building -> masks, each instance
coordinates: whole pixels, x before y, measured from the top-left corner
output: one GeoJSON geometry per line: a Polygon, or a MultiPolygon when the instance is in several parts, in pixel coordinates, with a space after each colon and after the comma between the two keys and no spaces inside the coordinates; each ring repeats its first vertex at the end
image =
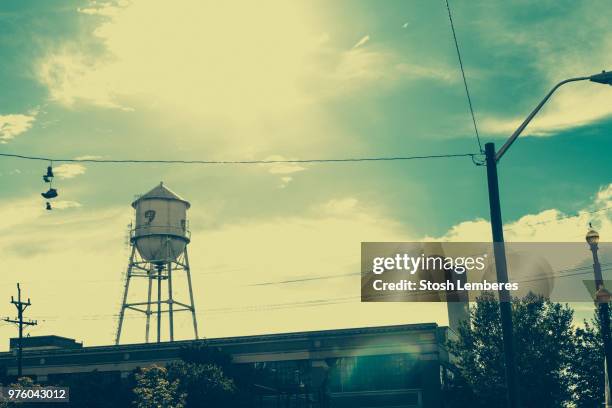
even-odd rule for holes
{"type": "MultiPolygon", "coordinates": [[[[27,337],[23,341],[23,373],[43,383],[53,384],[63,379],[96,371],[110,377],[125,378],[135,369],[156,364],[161,365],[178,360],[182,348],[198,342],[218,348],[232,356],[233,363],[253,365],[274,374],[266,382],[262,381],[253,406],[264,407],[389,407],[420,408],[441,407],[442,374],[448,357],[444,347],[447,329],[431,323],[291,333],[209,339],[205,340],[85,347],[71,339],[54,336],[27,337]]],[[[11,351],[0,353],[0,364],[9,376],[16,374],[16,339],[11,339],[11,351]]]]}

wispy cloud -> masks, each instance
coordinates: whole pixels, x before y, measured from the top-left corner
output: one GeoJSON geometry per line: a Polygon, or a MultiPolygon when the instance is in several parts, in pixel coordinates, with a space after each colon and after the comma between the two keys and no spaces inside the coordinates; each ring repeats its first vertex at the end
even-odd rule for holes
{"type": "MultiPolygon", "coordinates": [[[[589,84],[581,84],[569,89],[560,90],[542,111],[524,131],[524,135],[535,136],[550,136],[557,132],[575,127],[585,125],[612,116],[612,91],[609,87],[605,87],[589,84]]],[[[511,134],[520,124],[524,120],[524,116],[511,118],[500,116],[487,116],[482,121],[482,129],[487,132],[495,134],[511,134]]],[[[534,105],[539,101],[535,100],[534,105]]],[[[524,112],[526,117],[528,112],[524,112]]]]}
{"type": "Polygon", "coordinates": [[[53,208],[56,209],[62,209],[78,208],[82,207],[82,204],[78,202],[75,201],[71,201],[62,200],[58,201],[53,202],[53,208]]]}
{"type": "Polygon", "coordinates": [[[56,176],[62,179],[69,179],[85,173],[86,169],[84,165],[76,163],[66,163],[55,167],[53,170],[56,176]]]}
{"type": "Polygon", "coordinates": [[[370,35],[369,34],[364,36],[351,48],[355,49],[360,47],[366,44],[370,39],[370,35]]]}
{"type": "Polygon", "coordinates": [[[293,177],[289,176],[285,176],[281,177],[281,183],[279,186],[279,188],[286,188],[288,185],[293,179],[293,177]]]}
{"type": "Polygon", "coordinates": [[[36,118],[36,112],[26,114],[14,114],[0,115],[0,143],[5,143],[30,129],[36,118]]]}
{"type": "Polygon", "coordinates": [[[83,155],[81,156],[75,157],[76,160],[93,160],[102,159],[102,156],[96,155],[83,155]]]}
{"type": "Polygon", "coordinates": [[[129,1],[125,0],[120,0],[122,1],[100,3],[95,1],[91,1],[89,7],[83,7],[77,8],[77,11],[82,14],[93,15],[108,17],[116,16],[121,10],[123,8],[129,5],[129,1]]]}
{"type": "MultiPolygon", "coordinates": [[[[289,174],[305,171],[306,167],[303,166],[298,163],[271,163],[269,164],[261,164],[262,167],[266,168],[269,173],[275,175],[279,175],[281,183],[280,182],[279,188],[284,188],[294,179],[289,174]]],[[[269,156],[264,159],[270,161],[279,160],[287,160],[286,158],[280,155],[273,155],[269,156]]]]}
{"type": "MultiPolygon", "coordinates": [[[[274,174],[289,174],[299,172],[306,170],[305,167],[298,163],[271,163],[269,164],[264,164],[260,165],[267,169],[269,173],[274,174]]],[[[265,158],[266,161],[277,161],[290,160],[283,156],[279,155],[272,155],[265,158]]]]}

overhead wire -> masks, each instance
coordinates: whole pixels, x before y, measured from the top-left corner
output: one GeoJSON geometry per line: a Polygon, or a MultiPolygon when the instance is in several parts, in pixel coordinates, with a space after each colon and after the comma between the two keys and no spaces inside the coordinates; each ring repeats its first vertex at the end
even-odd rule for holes
{"type": "MultiPolygon", "coordinates": [[[[449,20],[459,64],[465,90],[470,112],[475,134],[480,152],[482,153],[483,151],[474,111],[470,93],[466,77],[462,58],[454,24],[450,7],[449,0],[445,0],[449,20]]],[[[483,164],[474,162],[474,163],[478,165],[483,164]]]]}
{"type": "Polygon", "coordinates": [[[84,158],[86,159],[55,158],[7,153],[0,153],[0,157],[15,158],[17,159],[53,162],[72,163],[104,163],[127,164],[193,164],[216,165],[241,164],[283,164],[330,163],[357,162],[399,161],[430,159],[453,158],[468,157],[473,158],[480,155],[473,153],[439,154],[425,155],[403,156],[359,157],[337,158],[292,159],[273,159],[251,160],[180,160],[170,159],[166,160],[158,159],[104,159],[84,158]]]}
{"type": "MultiPolygon", "coordinates": [[[[207,314],[218,314],[242,312],[272,310],[278,310],[305,307],[321,306],[348,303],[361,298],[359,295],[341,297],[316,299],[303,301],[276,303],[269,304],[249,305],[222,307],[204,309],[197,313],[198,315],[207,314]]],[[[592,272],[591,266],[583,266],[555,271],[551,274],[543,275],[539,277],[515,281],[519,283],[533,282],[555,278],[564,278],[582,275],[591,274],[592,272]]],[[[95,314],[83,316],[82,320],[101,320],[118,317],[118,314],[95,314]]],[[[48,320],[57,320],[62,316],[56,315],[40,316],[48,320]]],[[[612,263],[602,264],[602,271],[610,271],[612,268],[609,267],[612,263]]],[[[128,318],[133,319],[146,318],[137,314],[133,314],[128,318]]],[[[424,294],[425,290],[418,293],[424,294]]],[[[438,293],[437,290],[432,292],[438,293]]]]}

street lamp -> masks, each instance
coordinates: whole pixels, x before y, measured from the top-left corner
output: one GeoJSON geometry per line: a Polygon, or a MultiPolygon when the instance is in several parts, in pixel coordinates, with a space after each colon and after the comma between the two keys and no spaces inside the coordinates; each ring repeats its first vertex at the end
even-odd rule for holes
{"type": "Polygon", "coordinates": [[[511,408],[520,408],[520,399],[518,383],[518,376],[514,354],[514,348],[511,300],[509,292],[504,284],[508,282],[507,265],[505,251],[497,169],[497,163],[519,136],[556,90],[563,85],[571,82],[584,81],[588,80],[596,83],[612,85],[612,72],[601,71],[603,72],[589,76],[570,78],[560,82],[552,88],[549,92],[510,137],[497,153],[493,142],[485,144],[485,152],[489,197],[491,224],[494,246],[494,251],[497,279],[500,284],[499,296],[500,300],[500,313],[504,351],[504,356],[506,372],[507,396],[507,405],[511,408]]]}
{"type": "MultiPolygon", "coordinates": [[[[595,303],[598,310],[599,317],[604,349],[605,362],[606,382],[609,388],[612,384],[612,343],[610,335],[610,312],[609,308],[610,294],[605,288],[601,267],[598,256],[599,233],[589,224],[589,230],[586,236],[586,240],[589,246],[593,256],[593,264],[595,283],[595,303]]],[[[606,406],[611,406],[609,391],[606,395],[606,406]]]]}

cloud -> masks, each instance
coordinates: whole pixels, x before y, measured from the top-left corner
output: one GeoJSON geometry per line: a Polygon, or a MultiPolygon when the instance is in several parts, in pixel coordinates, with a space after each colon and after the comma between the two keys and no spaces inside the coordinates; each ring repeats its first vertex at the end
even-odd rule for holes
{"type": "Polygon", "coordinates": [[[317,98],[324,98],[344,96],[361,91],[371,90],[373,87],[390,89],[398,84],[422,80],[431,80],[453,82],[457,79],[455,72],[442,66],[428,66],[410,62],[406,62],[404,58],[393,51],[382,46],[353,48],[337,53],[326,53],[326,70],[311,77],[311,91],[316,92],[317,98]]]}
{"type": "Polygon", "coordinates": [[[119,90],[115,79],[110,75],[109,68],[102,62],[81,52],[77,47],[64,46],[63,48],[51,53],[42,60],[36,69],[38,80],[49,89],[50,99],[67,107],[73,107],[77,101],[81,101],[108,108],[117,108],[127,110],[131,109],[117,102],[116,94],[119,90]]]}
{"type": "Polygon", "coordinates": [[[609,185],[601,188],[596,195],[595,203],[596,205],[604,207],[608,205],[612,202],[612,184],[609,185]]]}
{"type": "Polygon", "coordinates": [[[401,62],[396,65],[396,68],[399,74],[405,77],[409,77],[412,79],[435,79],[447,82],[452,82],[456,81],[457,76],[455,71],[445,68],[430,66],[425,66],[401,62]]]}
{"type": "MultiPolygon", "coordinates": [[[[572,9],[560,8],[554,10],[542,2],[540,11],[546,10],[548,18],[516,18],[516,5],[500,2],[493,13],[491,9],[478,10],[486,14],[473,17],[481,21],[479,38],[484,38],[486,46],[491,47],[488,52],[503,57],[500,62],[506,66],[498,65],[493,61],[490,69],[503,70],[507,67],[509,55],[524,62],[525,75],[516,82],[517,87],[508,92],[525,107],[523,113],[508,115],[482,115],[482,129],[488,133],[511,134],[528,114],[555,84],[565,79],[595,74],[602,69],[609,69],[610,56],[612,52],[612,41],[608,37],[610,13],[602,12],[605,1],[599,5],[576,3],[572,9]],[[524,100],[531,101],[523,105],[524,100]]],[[[612,88],[586,81],[564,84],[551,98],[525,131],[526,136],[550,136],[562,130],[585,125],[609,118],[612,114],[612,88]]],[[[504,82],[503,76],[496,81],[504,82]]],[[[533,9],[534,16],[540,12],[533,9]]]]}
{"type": "MultiPolygon", "coordinates": [[[[595,227],[612,236],[612,211],[607,209],[612,207],[612,183],[600,189],[593,199],[592,205],[579,211],[576,215],[567,215],[556,209],[548,209],[535,214],[528,214],[515,221],[509,223],[504,226],[506,242],[582,242],[589,222],[593,222],[595,227]]],[[[462,222],[452,227],[442,237],[425,237],[424,240],[433,240],[471,242],[481,242],[490,240],[491,232],[489,221],[482,219],[477,219],[462,222]]]]}
{"type": "MultiPolygon", "coordinates": [[[[306,170],[306,168],[298,163],[271,163],[267,164],[261,164],[262,167],[266,168],[269,173],[276,175],[280,175],[280,181],[279,188],[285,188],[293,179],[293,177],[288,175],[306,170]]],[[[273,155],[265,158],[266,161],[278,161],[287,160],[285,157],[278,155],[273,155]]]]}
{"type": "MultiPolygon", "coordinates": [[[[307,169],[298,163],[272,163],[268,164],[261,164],[272,174],[289,174],[299,172],[306,170],[307,169]]],[[[280,155],[273,155],[265,158],[264,161],[279,161],[288,160],[288,159],[280,155]]]]}
{"type": "Polygon", "coordinates": [[[95,1],[91,1],[89,7],[77,8],[78,12],[83,14],[110,17],[117,16],[121,9],[129,5],[129,1],[125,0],[114,2],[99,3],[95,1]]]}
{"type": "Polygon", "coordinates": [[[289,176],[283,176],[285,177],[281,177],[281,183],[279,186],[279,188],[283,188],[287,187],[287,186],[293,179],[293,177],[289,176]]]}
{"type": "MultiPolygon", "coordinates": [[[[104,46],[105,52],[97,55],[87,54],[79,44],[68,42],[51,51],[37,63],[38,80],[48,88],[51,99],[66,106],[75,107],[77,101],[107,108],[131,109],[143,102],[148,110],[153,106],[157,109],[200,120],[230,120],[233,125],[257,123],[307,108],[331,95],[344,95],[348,91],[366,87],[373,82],[421,79],[426,77],[428,70],[423,67],[417,75],[406,75],[402,56],[389,49],[366,47],[371,35],[365,35],[348,51],[333,43],[322,20],[301,3],[275,0],[262,3],[185,1],[180,7],[168,7],[168,3],[160,0],[136,0],[125,6],[114,7],[110,13],[105,6],[81,9],[82,13],[108,15],[98,21],[93,34],[104,46]],[[150,30],[135,30],[134,27],[150,27],[150,30]]],[[[410,74],[420,69],[413,64],[410,74]]]]}
{"type": "Polygon", "coordinates": [[[66,163],[58,166],[54,167],[53,172],[54,170],[54,175],[62,179],[69,179],[85,173],[86,169],[84,165],[76,163],[66,163]]]}
{"type": "Polygon", "coordinates": [[[0,115],[0,143],[5,143],[28,130],[32,127],[32,124],[36,118],[37,113],[35,112],[28,114],[16,114],[0,115]]]}
{"type": "MultiPolygon", "coordinates": [[[[549,102],[524,131],[523,135],[536,136],[550,136],[562,130],[585,125],[612,116],[612,88],[598,85],[579,83],[574,85],[567,85],[568,89],[563,89],[553,96],[549,102]]],[[[481,123],[483,130],[489,133],[511,135],[528,115],[526,111],[524,117],[517,117],[513,118],[489,116],[484,118],[481,123]]],[[[535,99],[534,107],[539,100],[535,99]]]]}
{"type": "Polygon", "coordinates": [[[352,47],[354,49],[358,48],[364,45],[370,40],[370,36],[369,35],[365,35],[352,47]]]}
{"type": "Polygon", "coordinates": [[[61,209],[61,210],[65,209],[78,208],[82,207],[82,204],[78,202],[74,201],[70,201],[60,200],[61,201],[56,201],[52,203],[53,208],[56,209],[61,209]]]}
{"type": "Polygon", "coordinates": [[[105,53],[95,56],[86,54],[78,44],[68,43],[51,52],[39,62],[38,78],[49,90],[52,99],[67,106],[74,106],[76,100],[108,108],[127,108],[138,102],[155,100],[160,109],[171,109],[185,114],[230,117],[235,121],[247,116],[251,119],[294,107],[300,100],[299,80],[302,74],[303,62],[320,45],[321,31],[313,27],[314,16],[297,3],[275,0],[263,3],[185,1],[180,7],[168,7],[168,3],[160,0],[136,0],[124,6],[87,8],[79,10],[87,14],[103,14],[107,17],[99,20],[93,34],[105,47],[105,53]],[[134,30],[147,25],[150,30],[134,30]]]}
{"type": "Polygon", "coordinates": [[[323,214],[334,216],[343,216],[347,214],[355,213],[356,210],[358,210],[359,201],[353,197],[344,197],[346,198],[334,199],[330,200],[322,205],[320,209],[323,214]]]}
{"type": "Polygon", "coordinates": [[[96,160],[101,159],[104,157],[97,155],[83,155],[81,156],[75,157],[75,160],[96,160]]]}

